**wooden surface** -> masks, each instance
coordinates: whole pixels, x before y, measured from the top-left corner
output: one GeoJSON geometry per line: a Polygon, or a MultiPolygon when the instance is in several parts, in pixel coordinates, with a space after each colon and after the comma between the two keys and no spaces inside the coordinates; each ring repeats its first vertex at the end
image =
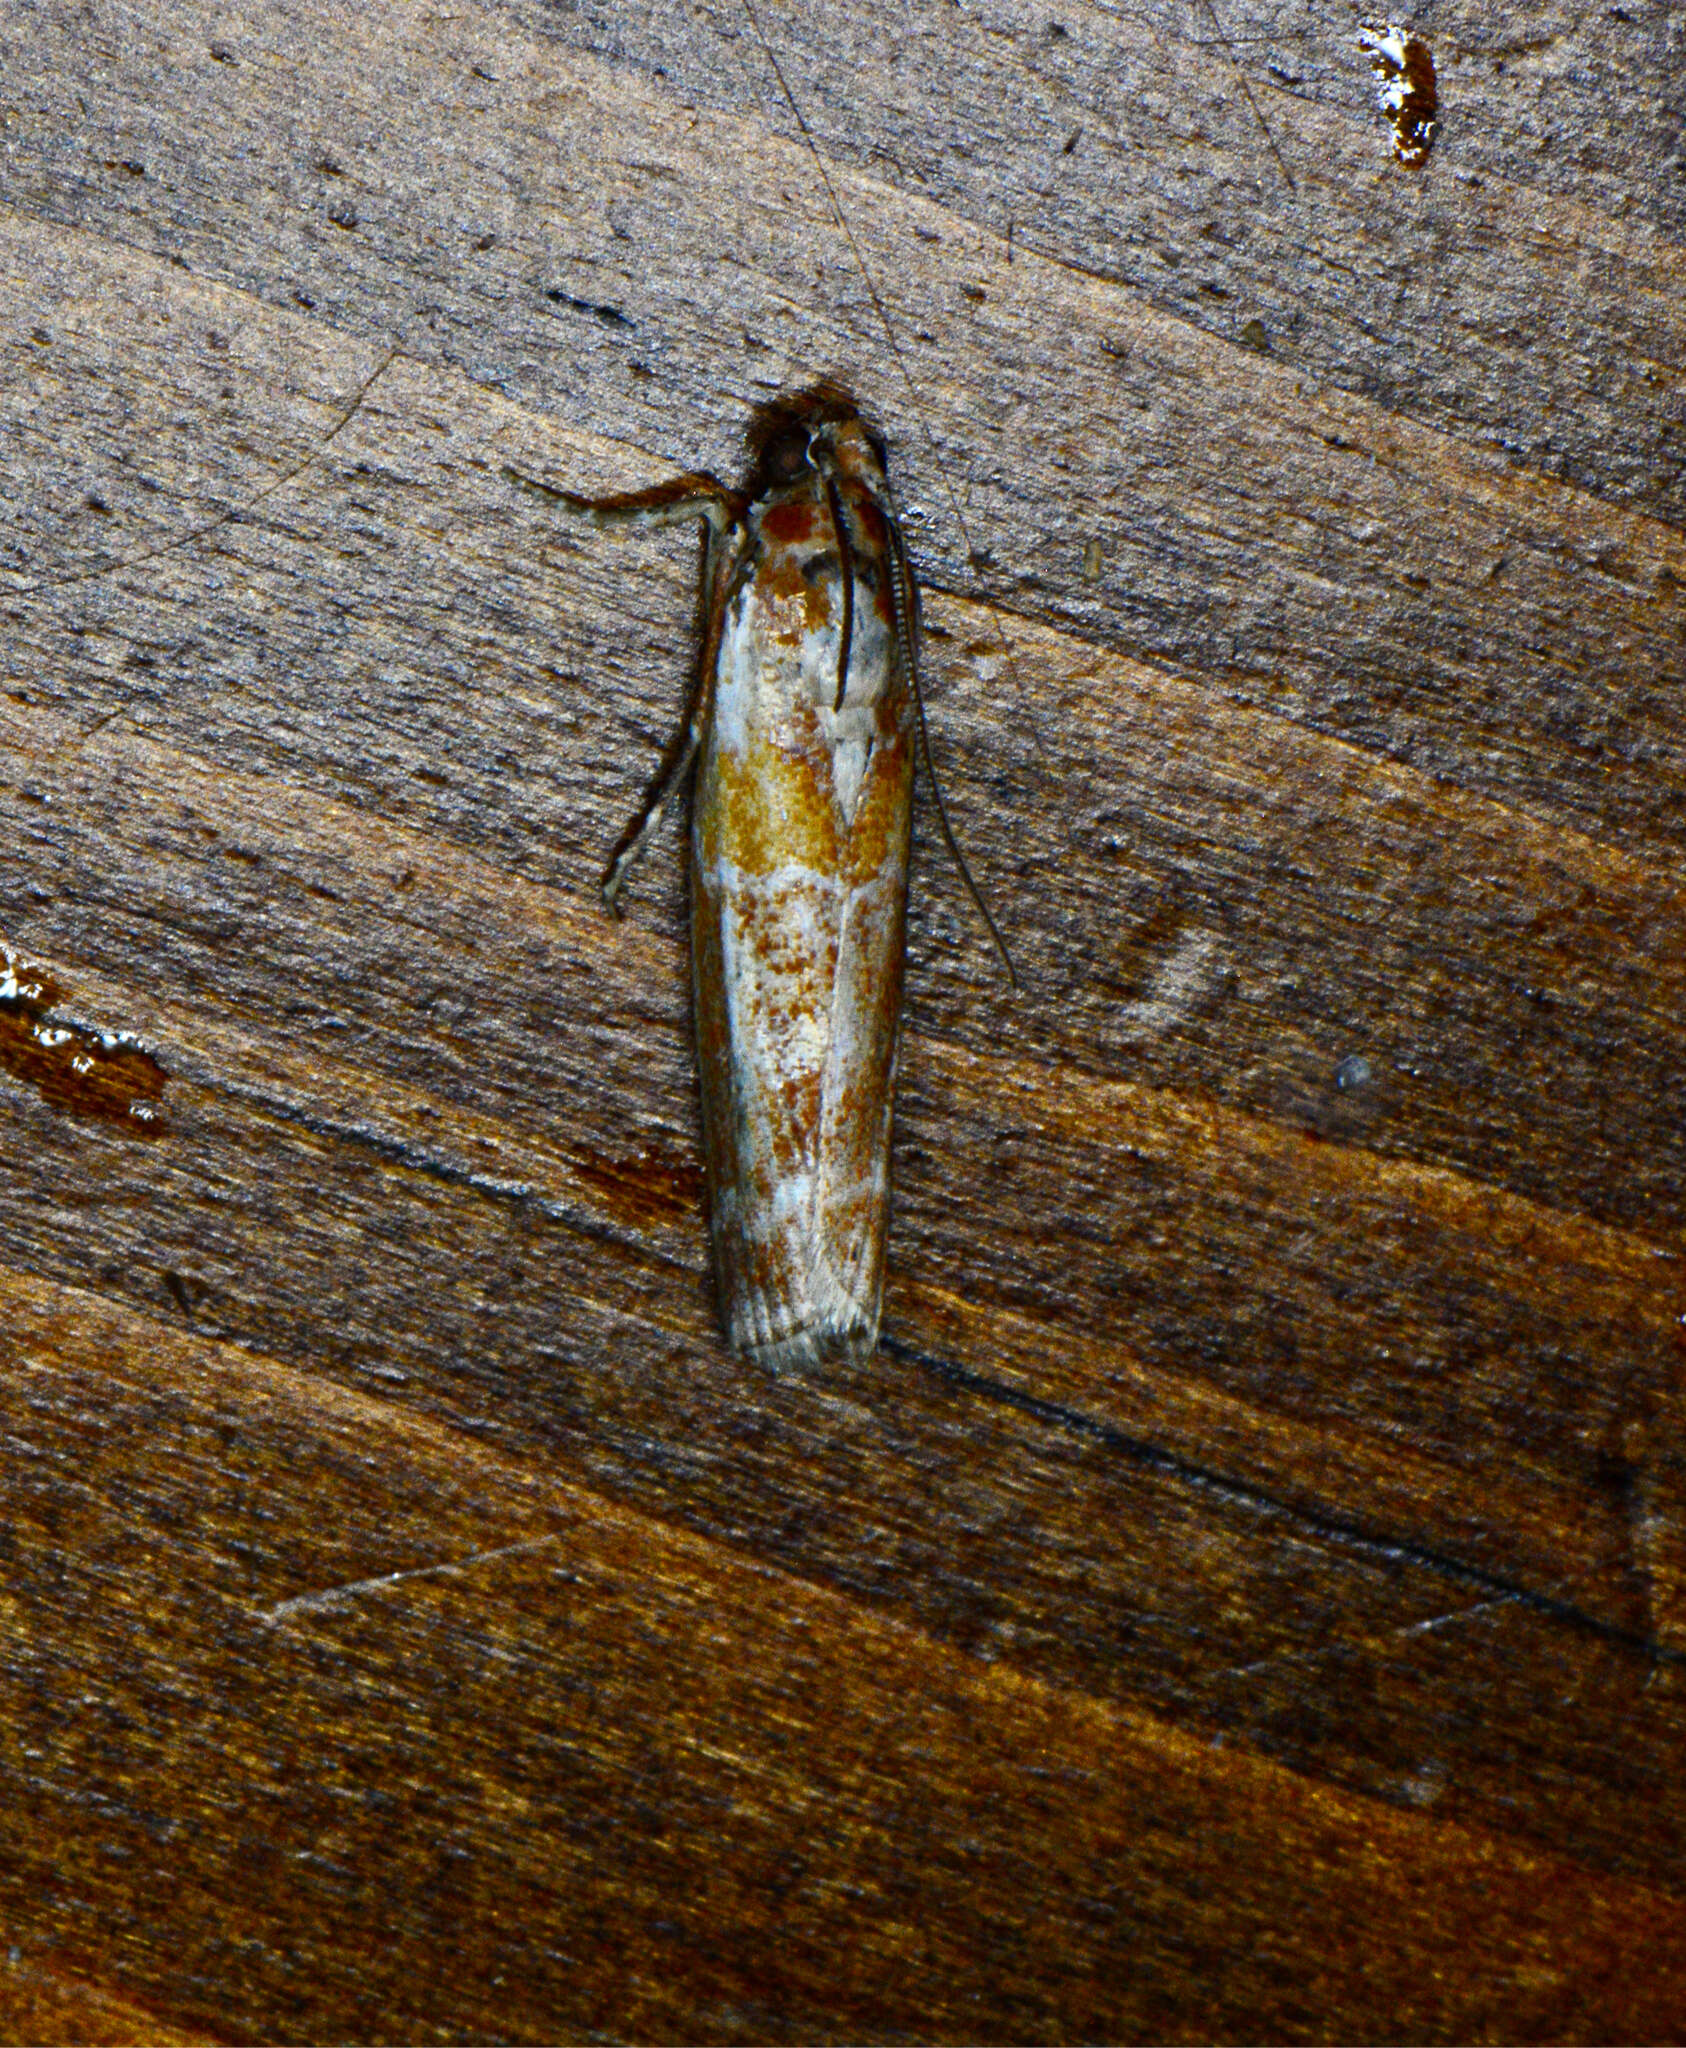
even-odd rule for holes
{"type": "Polygon", "coordinates": [[[9,4],[1,15],[0,929],[60,990],[13,1027],[136,1032],[169,1076],[151,1143],[13,1061],[1,1084],[0,2032],[28,2040],[1678,2040],[1686,2030],[1686,1116],[1686,506],[1679,10],[1429,7],[1444,127],[1424,173],[1394,164],[1345,8],[916,5],[888,14],[756,3],[853,229],[850,248],[743,6],[9,4]],[[950,804],[1022,969],[1017,997],[995,967],[920,800],[885,1344],[854,1378],[770,1381],[722,1353],[706,1278],[677,832],[666,833],[613,926],[595,882],[685,694],[696,551],[566,531],[501,479],[508,461],[585,490],[737,465],[750,406],[824,374],[846,381],[886,429],[927,604],[929,707],[950,804]]]}

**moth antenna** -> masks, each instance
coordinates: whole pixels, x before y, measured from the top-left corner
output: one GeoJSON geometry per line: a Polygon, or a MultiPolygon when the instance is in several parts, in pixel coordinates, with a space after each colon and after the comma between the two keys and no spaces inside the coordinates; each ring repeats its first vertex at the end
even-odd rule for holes
{"type": "MultiPolygon", "coordinates": [[[[811,129],[750,0],[740,1],[811,154],[834,219],[844,236],[877,315],[908,396],[910,406],[944,489],[955,527],[975,568],[984,560],[978,550],[930,428],[915,385],[880,292],[841,205],[811,129]]],[[[1010,664],[1012,653],[997,622],[997,633],[1010,664]]]]}
{"type": "Polygon", "coordinates": [[[1228,56],[1242,90],[1290,191],[1297,193],[1297,185],[1258,103],[1246,74],[1236,55],[1234,43],[1221,24],[1213,0],[1201,1],[1228,56]]]}
{"type": "MultiPolygon", "coordinates": [[[[772,70],[811,155],[834,220],[844,236],[877,315],[943,489],[970,563],[976,568],[982,561],[918,397],[917,390],[878,287],[842,208],[811,129],[751,0],[741,0],[744,12],[772,70]]],[[[935,774],[917,668],[907,624],[906,591],[912,584],[899,531],[892,519],[898,586],[894,598],[898,634],[914,693],[921,748],[943,835],[965,884],[1006,967],[1012,986],[1019,987],[1018,977],[1006,945],[970,871],[954,834],[935,774]]],[[[1010,668],[1017,674],[1010,645],[997,617],[994,629],[1010,668]]]]}
{"type": "Polygon", "coordinates": [[[829,469],[822,471],[830,513],[838,544],[843,595],[843,617],[839,645],[836,693],[834,711],[841,712],[845,700],[849,662],[852,649],[854,614],[854,562],[843,511],[833,475],[829,469]]]}
{"type": "Polygon", "coordinates": [[[892,609],[898,645],[913,692],[922,759],[944,838],[968,893],[984,923],[1015,990],[1020,984],[1009,949],[965,858],[952,827],[931,752],[925,708],[911,629],[911,576],[899,530],[893,519],[889,524],[894,571],[892,582],[892,609]]]}
{"type": "Polygon", "coordinates": [[[394,344],[361,383],[337,422],[301,461],[238,504],[232,506],[201,525],[153,547],[102,566],[11,588],[21,594],[92,581],[141,565],[203,539],[234,519],[247,513],[308,470],[348,426],[361,409],[371,389],[398,358],[401,350],[394,344]]]}

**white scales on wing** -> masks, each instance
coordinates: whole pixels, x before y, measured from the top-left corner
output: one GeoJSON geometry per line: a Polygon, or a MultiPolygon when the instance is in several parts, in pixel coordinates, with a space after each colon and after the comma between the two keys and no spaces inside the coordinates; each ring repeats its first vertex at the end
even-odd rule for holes
{"type": "Polygon", "coordinates": [[[748,749],[748,736],[797,701],[811,705],[830,765],[832,790],[844,828],[853,824],[870,755],[879,736],[878,707],[897,656],[889,628],[879,611],[879,593],[858,562],[852,563],[852,603],[843,604],[839,556],[830,550],[801,563],[805,583],[823,601],[816,609],[820,619],[792,640],[782,633],[754,579],[744,580],[728,600],[713,712],[718,746],[742,758],[748,749]],[[838,704],[840,662],[843,666],[843,696],[838,704]],[[843,646],[846,622],[850,645],[843,646]]]}

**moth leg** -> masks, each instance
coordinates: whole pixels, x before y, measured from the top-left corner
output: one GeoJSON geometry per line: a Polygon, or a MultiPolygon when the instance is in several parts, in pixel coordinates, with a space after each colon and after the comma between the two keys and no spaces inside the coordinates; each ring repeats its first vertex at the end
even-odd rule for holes
{"type": "Polygon", "coordinates": [[[854,607],[854,560],[840,498],[831,470],[821,470],[838,548],[843,605],[843,616],[840,634],[834,711],[841,712],[844,705],[852,646],[854,607]]]}
{"type": "Polygon", "coordinates": [[[747,510],[746,501],[710,475],[691,473],[640,491],[589,498],[558,489],[506,466],[505,476],[554,506],[601,529],[656,530],[701,517],[706,526],[704,581],[707,623],[701,657],[682,721],[668,743],[656,775],[609,862],[600,885],[609,913],[619,916],[619,898],[633,866],[662,823],[675,792],[681,788],[696,759],[712,702],[714,674],[723,624],[725,583],[733,552],[725,538],[739,526],[747,510]]]}
{"type": "Polygon", "coordinates": [[[703,518],[717,535],[742,519],[747,508],[741,496],[707,473],[690,473],[641,490],[592,498],[565,491],[505,465],[503,475],[542,500],[600,529],[655,530],[697,518],[703,518]]]}
{"type": "Polygon", "coordinates": [[[657,772],[638,810],[611,858],[601,884],[605,903],[611,914],[619,916],[619,898],[630,871],[662,823],[674,795],[683,787],[696,759],[712,708],[715,677],[730,579],[739,550],[731,545],[728,535],[741,529],[720,530],[710,521],[706,537],[704,574],[705,630],[701,653],[683,719],[670,739],[657,772]]]}
{"type": "Polygon", "coordinates": [[[692,769],[701,741],[703,680],[700,676],[687,709],[687,717],[670,742],[658,773],[605,870],[600,884],[605,905],[612,916],[620,916],[620,896],[631,870],[662,823],[671,799],[692,769]]]}

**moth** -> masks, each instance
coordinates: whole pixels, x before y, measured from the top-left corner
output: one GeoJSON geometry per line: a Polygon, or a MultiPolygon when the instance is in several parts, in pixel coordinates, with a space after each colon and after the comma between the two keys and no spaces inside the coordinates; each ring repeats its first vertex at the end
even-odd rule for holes
{"type": "Polygon", "coordinates": [[[506,475],[564,511],[602,528],[660,528],[695,519],[704,523],[704,638],[692,698],[652,788],[609,863],[602,886],[610,910],[671,800],[694,772],[690,852],[692,962],[709,1220],[720,1310],[729,1343],[775,1370],[865,1360],[877,1346],[890,1195],[890,1142],[900,1023],[915,745],[927,745],[917,687],[920,606],[888,481],[885,447],[846,395],[825,386],[763,409],[751,429],[752,471],[743,493],[700,473],[620,496],[585,498],[507,470],[506,475]]]}

